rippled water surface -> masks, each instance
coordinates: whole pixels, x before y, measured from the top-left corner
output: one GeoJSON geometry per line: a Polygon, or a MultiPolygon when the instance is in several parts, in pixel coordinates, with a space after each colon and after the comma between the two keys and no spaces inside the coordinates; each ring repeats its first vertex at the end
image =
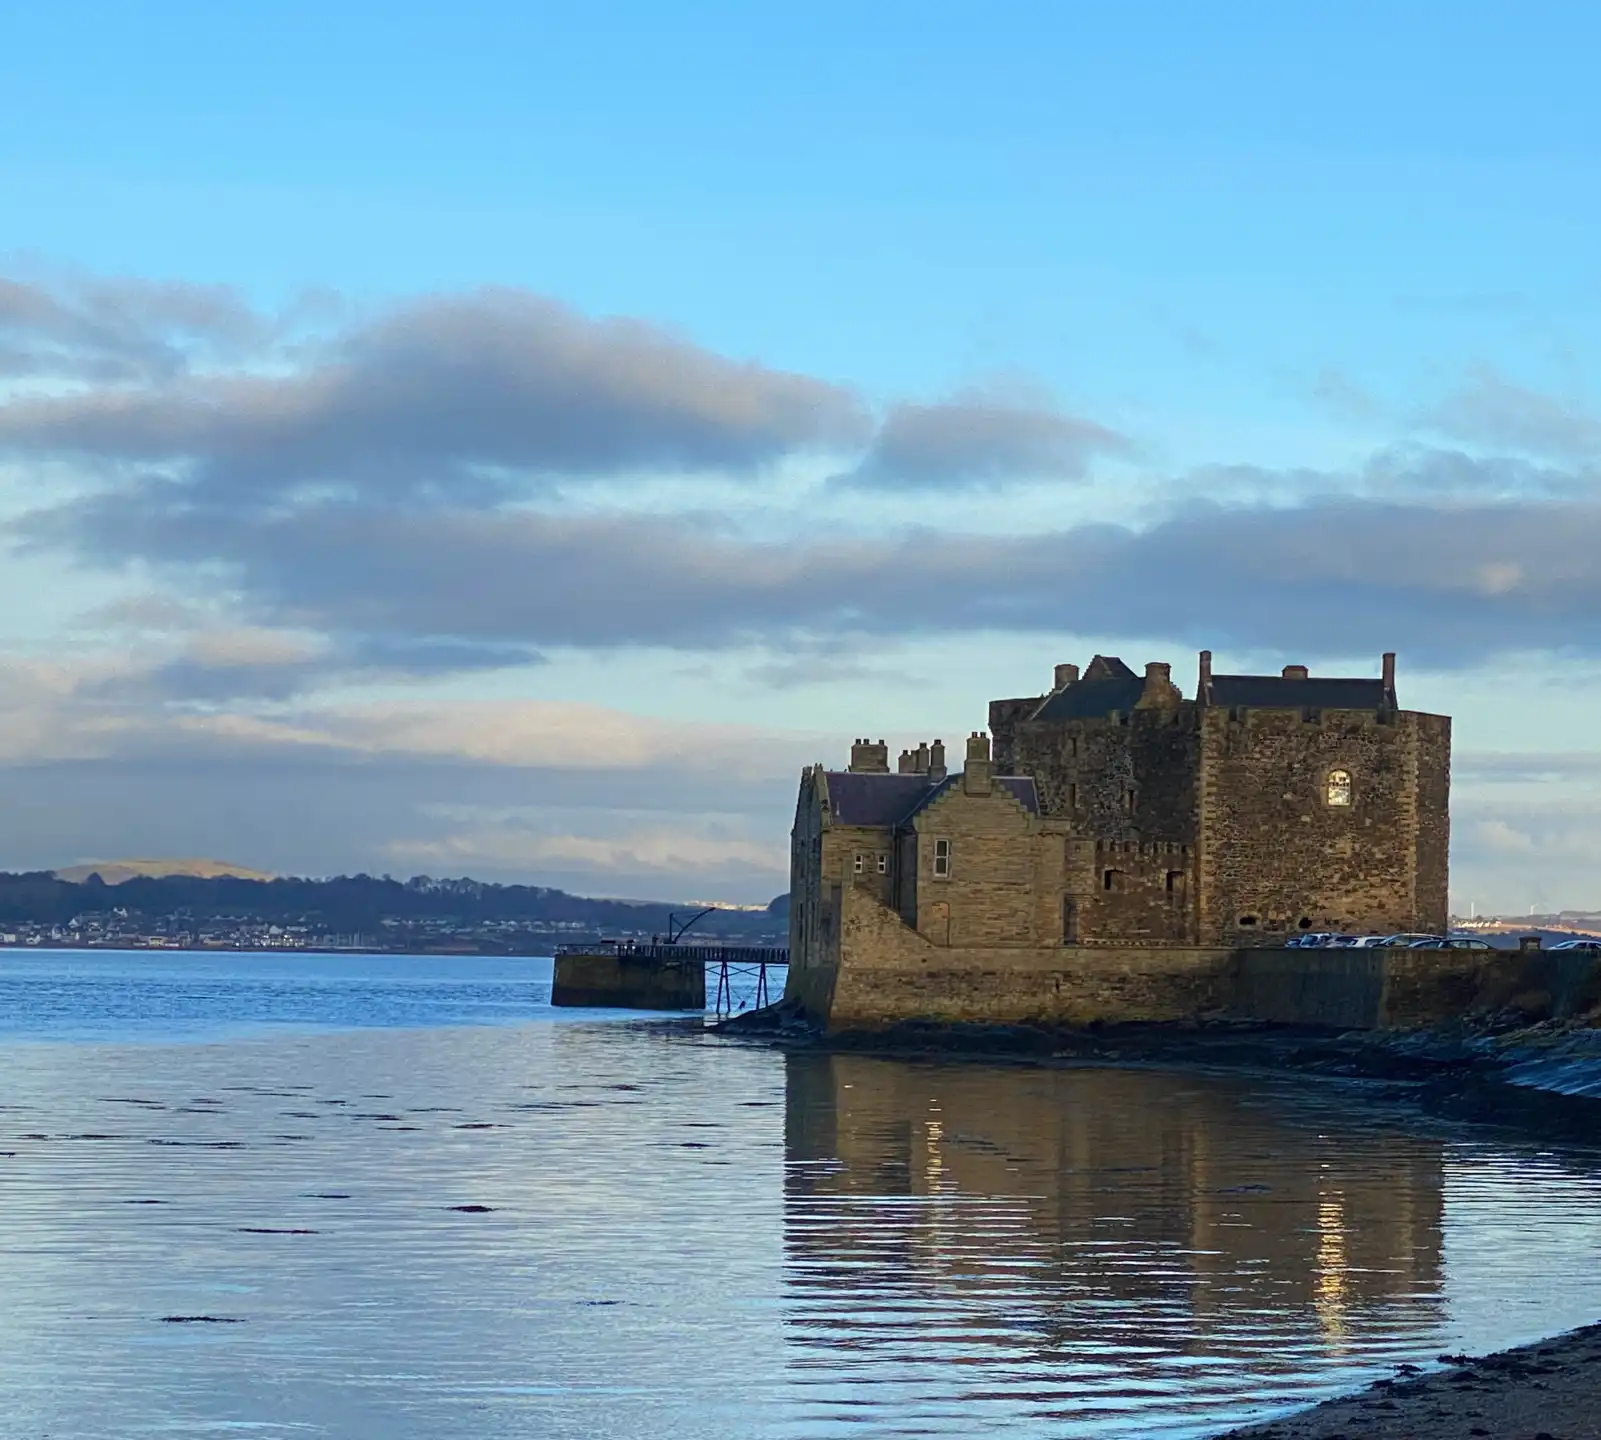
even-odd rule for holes
{"type": "Polygon", "coordinates": [[[124,957],[0,956],[0,1436],[270,1434],[463,1440],[515,1436],[1196,1435],[1354,1383],[1401,1360],[1512,1343],[1601,1316],[1601,1162],[1426,1124],[1326,1088],[1174,1072],[909,1063],[858,1056],[790,1055],[722,1041],[684,1025],[548,1009],[548,963],[361,959],[124,957]]]}

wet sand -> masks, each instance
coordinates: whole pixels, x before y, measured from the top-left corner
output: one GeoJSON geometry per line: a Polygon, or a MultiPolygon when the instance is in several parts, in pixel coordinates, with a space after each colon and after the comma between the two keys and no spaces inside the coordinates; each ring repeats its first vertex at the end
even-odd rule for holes
{"type": "Polygon", "coordinates": [[[1394,1380],[1382,1380],[1366,1390],[1269,1423],[1230,1431],[1219,1440],[1387,1440],[1393,1436],[1414,1440],[1456,1440],[1460,1437],[1492,1437],[1496,1440],[1601,1440],[1601,1325],[1594,1325],[1545,1341],[1480,1358],[1454,1357],[1447,1369],[1422,1375],[1401,1374],[1394,1380]]]}

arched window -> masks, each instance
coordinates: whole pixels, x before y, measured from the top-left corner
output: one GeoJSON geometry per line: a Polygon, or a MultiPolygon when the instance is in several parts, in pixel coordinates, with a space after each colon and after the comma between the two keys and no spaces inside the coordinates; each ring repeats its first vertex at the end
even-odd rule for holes
{"type": "Polygon", "coordinates": [[[1326,784],[1326,803],[1331,806],[1345,807],[1351,805],[1353,796],[1352,779],[1350,772],[1342,769],[1336,769],[1328,773],[1326,784]]]}

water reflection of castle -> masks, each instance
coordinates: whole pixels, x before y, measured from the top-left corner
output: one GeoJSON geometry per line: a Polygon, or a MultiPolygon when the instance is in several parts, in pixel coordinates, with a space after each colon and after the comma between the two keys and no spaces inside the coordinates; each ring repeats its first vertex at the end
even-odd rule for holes
{"type": "Polygon", "coordinates": [[[1260,1096],[1239,1081],[1135,1071],[912,1064],[859,1056],[800,1054],[788,1058],[786,1138],[786,1251],[795,1338],[807,1352],[845,1345],[862,1364],[870,1354],[930,1355],[1030,1374],[1035,1385],[1108,1367],[1135,1385],[1163,1384],[1163,1366],[1207,1360],[1260,1367],[1268,1392],[1274,1375],[1407,1341],[1437,1325],[1441,1315],[1443,1172],[1440,1143],[1260,1096]]]}

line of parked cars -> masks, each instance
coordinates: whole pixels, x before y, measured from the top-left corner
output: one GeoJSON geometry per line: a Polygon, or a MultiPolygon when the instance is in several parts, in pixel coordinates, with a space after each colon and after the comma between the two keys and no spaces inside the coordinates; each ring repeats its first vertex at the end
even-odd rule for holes
{"type": "MultiPolygon", "coordinates": [[[[1334,933],[1308,933],[1291,937],[1285,941],[1286,946],[1294,948],[1367,948],[1390,947],[1428,949],[1492,950],[1498,948],[1478,936],[1458,935],[1433,935],[1417,933],[1401,933],[1390,935],[1354,935],[1334,933]]],[[[1555,951],[1601,954],[1601,939],[1579,938],[1561,942],[1548,948],[1555,951]]]]}
{"type": "Polygon", "coordinates": [[[1490,943],[1477,937],[1461,936],[1447,936],[1406,932],[1388,935],[1356,935],[1318,932],[1295,936],[1285,941],[1288,946],[1298,948],[1400,948],[1489,950],[1494,948],[1490,943]]]}

